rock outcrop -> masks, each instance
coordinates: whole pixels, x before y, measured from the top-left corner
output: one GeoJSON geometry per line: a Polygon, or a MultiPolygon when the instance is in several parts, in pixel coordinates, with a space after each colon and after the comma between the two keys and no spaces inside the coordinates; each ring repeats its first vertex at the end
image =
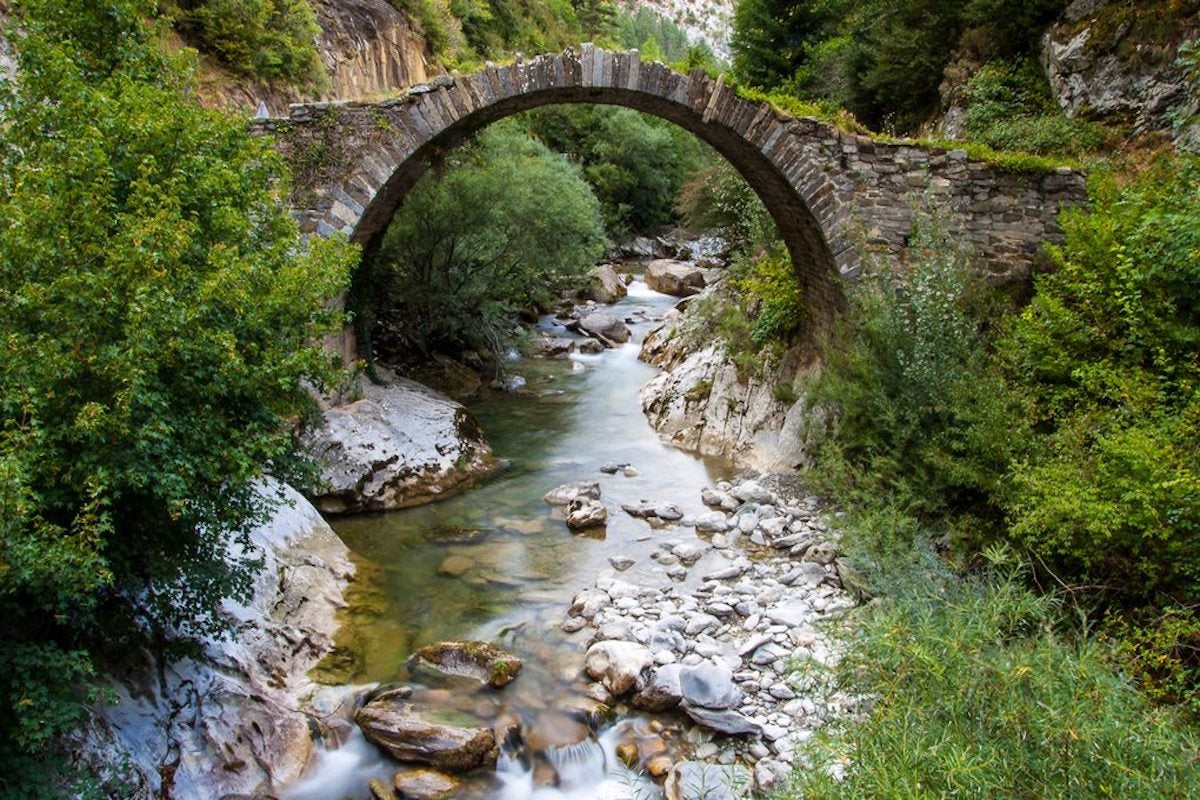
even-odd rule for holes
{"type": "Polygon", "coordinates": [[[1195,20],[1172,33],[1170,40],[1151,40],[1140,35],[1134,19],[1120,20],[1120,12],[1129,4],[1106,0],[1075,0],[1067,9],[1061,22],[1050,29],[1043,40],[1042,61],[1054,96],[1067,115],[1109,118],[1131,126],[1134,132],[1169,131],[1178,145],[1195,147],[1200,144],[1200,125],[1195,122],[1178,127],[1175,121],[1200,113],[1200,97],[1176,62],[1180,43],[1200,36],[1195,20]]]}
{"type": "Polygon", "coordinates": [[[494,765],[497,757],[495,737],[491,729],[485,728],[467,728],[437,722],[409,703],[384,698],[370,701],[356,713],[355,719],[368,740],[382,748],[399,761],[427,764],[437,769],[452,772],[462,772],[481,766],[494,765]]]}
{"type": "Polygon", "coordinates": [[[326,409],[323,426],[306,434],[306,446],[319,461],[328,490],[313,499],[322,512],[337,514],[404,508],[428,502],[467,488],[491,473],[497,463],[479,427],[463,406],[424,386],[408,379],[398,379],[386,385],[366,384],[361,400],[326,409]]]}
{"type": "Polygon", "coordinates": [[[699,453],[729,458],[761,471],[785,471],[805,462],[803,404],[794,388],[806,363],[802,349],[792,349],[776,362],[762,365],[744,375],[719,344],[710,344],[697,351],[690,350],[686,337],[678,335],[684,322],[678,317],[645,338],[641,358],[665,370],[646,383],[639,395],[644,413],[659,434],[673,445],[699,453]]]}
{"type": "Polygon", "coordinates": [[[602,264],[594,268],[589,275],[589,286],[584,295],[586,298],[602,304],[613,304],[626,296],[628,292],[627,287],[612,265],[608,264],[602,264]]]}
{"type": "Polygon", "coordinates": [[[707,284],[704,269],[695,264],[667,259],[658,259],[648,263],[645,269],[644,278],[646,284],[651,290],[678,297],[688,297],[699,293],[707,284]]]}
{"type": "Polygon", "coordinates": [[[255,580],[253,597],[247,606],[226,603],[225,611],[235,620],[235,632],[230,640],[204,640],[198,656],[168,662],[145,653],[139,666],[108,678],[115,701],[99,704],[78,751],[97,774],[119,772],[150,795],[190,800],[274,792],[299,777],[314,750],[307,703],[316,688],[306,674],[333,646],[337,610],[344,605],[344,591],[354,572],[348,551],[313,507],[295,491],[280,487],[287,505],[280,507],[271,520],[250,535],[252,545],[265,561],[255,580]]]}

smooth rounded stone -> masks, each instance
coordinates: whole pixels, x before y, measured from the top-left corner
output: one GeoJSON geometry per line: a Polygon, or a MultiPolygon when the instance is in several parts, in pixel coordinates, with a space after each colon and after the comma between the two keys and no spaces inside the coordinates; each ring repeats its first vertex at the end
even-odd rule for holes
{"type": "MultiPolygon", "coordinates": [[[[368,789],[371,795],[371,800],[396,800],[395,794],[389,786],[379,779],[372,779],[368,785],[368,789]]],[[[246,796],[241,796],[242,800],[245,800],[246,796]]]]}
{"type": "Polygon", "coordinates": [[[627,465],[622,469],[622,473],[625,477],[630,478],[636,477],[640,475],[640,471],[635,467],[631,465],[627,465]]]}
{"type": "Polygon", "coordinates": [[[460,781],[442,773],[430,770],[407,770],[396,773],[393,779],[393,786],[400,800],[442,800],[453,796],[460,786],[460,781]]]}
{"type": "Polygon", "coordinates": [[[769,741],[775,741],[787,735],[787,729],[781,726],[769,724],[762,726],[762,736],[769,741]]]}
{"type": "Polygon", "coordinates": [[[679,563],[679,558],[672,553],[668,552],[656,551],[651,555],[651,559],[663,566],[672,566],[679,563]]]}
{"type": "Polygon", "coordinates": [[[723,492],[716,491],[710,488],[704,488],[701,492],[701,500],[706,506],[713,507],[721,507],[723,503],[729,499],[729,495],[723,492]]]}
{"type": "Polygon", "coordinates": [[[685,633],[689,636],[695,636],[704,631],[717,628],[721,622],[715,617],[706,613],[700,613],[692,616],[687,622],[685,628],[685,633]]]}
{"type": "Polygon", "coordinates": [[[597,585],[601,587],[613,600],[629,597],[630,598],[636,598],[645,594],[652,594],[654,590],[648,590],[638,585],[624,580],[615,579],[603,580],[602,578],[603,583],[597,580],[597,585]]]}
{"type": "Polygon", "coordinates": [[[581,617],[568,617],[561,623],[560,628],[567,633],[575,633],[586,627],[588,623],[586,619],[581,617]]]}
{"type": "Polygon", "coordinates": [[[613,568],[619,572],[622,572],[627,570],[635,564],[635,560],[627,556],[617,555],[609,557],[608,562],[613,568]]]}
{"type": "Polygon", "coordinates": [[[752,513],[746,513],[741,515],[737,519],[737,524],[738,530],[744,534],[749,534],[756,530],[758,523],[758,518],[756,514],[752,513]]]}
{"type": "Polygon", "coordinates": [[[587,339],[577,344],[577,348],[580,353],[594,355],[604,352],[606,346],[601,342],[594,339],[587,339]]]}
{"type": "Polygon", "coordinates": [[[838,554],[837,547],[831,543],[827,542],[811,545],[802,558],[804,562],[814,562],[823,566],[832,564],[836,561],[838,554]]]}
{"type": "Polygon", "coordinates": [[[763,727],[734,709],[711,709],[703,707],[693,706],[685,702],[681,702],[680,707],[694,722],[716,732],[728,735],[760,735],[763,727]]]}
{"type": "Polygon", "coordinates": [[[582,332],[598,338],[603,342],[609,341],[619,343],[627,342],[631,335],[628,327],[622,321],[611,315],[599,313],[591,313],[578,320],[575,326],[582,332]]]}
{"type": "Polygon", "coordinates": [[[748,618],[753,615],[758,603],[743,601],[735,604],[734,609],[738,615],[748,618]]]}
{"type": "Polygon", "coordinates": [[[733,579],[739,577],[746,572],[747,567],[742,564],[735,564],[733,565],[713,572],[705,575],[705,580],[714,580],[719,581],[733,579]]]}
{"type": "Polygon", "coordinates": [[[728,529],[729,525],[727,518],[724,513],[717,511],[713,511],[699,516],[696,521],[696,530],[700,532],[713,533],[723,533],[728,529]]]}
{"type": "Polygon", "coordinates": [[[630,597],[622,597],[616,601],[614,605],[619,609],[624,611],[631,612],[639,607],[639,602],[636,598],[630,597]]]}
{"type": "Polygon", "coordinates": [[[744,630],[749,631],[755,630],[759,625],[762,620],[761,614],[756,612],[751,614],[744,620],[743,625],[744,630]]]}
{"type": "Polygon", "coordinates": [[[697,653],[690,653],[681,658],[681,664],[688,666],[694,666],[702,663],[706,660],[697,653]]]}
{"type": "Polygon", "coordinates": [[[545,503],[557,506],[566,506],[576,499],[583,498],[598,500],[601,496],[601,491],[599,483],[594,481],[580,481],[564,484],[553,488],[542,497],[545,503]]]}
{"type": "Polygon", "coordinates": [[[569,503],[565,522],[572,531],[579,531],[606,526],[608,513],[606,507],[597,500],[589,498],[576,498],[569,503]]]}
{"type": "Polygon", "coordinates": [[[610,705],[614,700],[613,696],[601,682],[594,682],[589,684],[585,691],[585,695],[590,699],[605,705],[610,705]]]}
{"type": "Polygon", "coordinates": [[[640,644],[626,641],[604,641],[591,645],[585,658],[585,670],[590,677],[601,682],[615,696],[620,696],[634,689],[642,681],[642,673],[653,664],[653,656],[649,649],[640,644]]]}
{"type": "Polygon", "coordinates": [[[515,679],[522,669],[523,663],[518,657],[491,643],[479,641],[448,641],[427,645],[416,651],[408,660],[408,667],[412,672],[431,671],[446,675],[473,678],[494,688],[502,688],[515,679]]]}
{"type": "Polygon", "coordinates": [[[466,556],[457,554],[451,554],[446,557],[439,566],[438,570],[440,574],[455,578],[460,577],[473,569],[477,563],[474,560],[466,556]]]}
{"type": "Polygon", "coordinates": [[[645,268],[643,279],[647,286],[652,290],[677,297],[689,297],[696,294],[706,287],[705,270],[696,264],[668,259],[656,259],[649,262],[645,268]]]}
{"type": "Polygon", "coordinates": [[[738,654],[744,657],[752,653],[761,647],[773,641],[773,635],[769,633],[762,633],[748,639],[739,647],[738,654]]]}
{"type": "Polygon", "coordinates": [[[773,539],[782,535],[789,523],[786,517],[775,517],[768,519],[760,520],[758,527],[762,534],[773,539]]]}
{"type": "Polygon", "coordinates": [[[761,532],[755,531],[749,536],[749,540],[753,545],[761,547],[766,545],[766,540],[761,532]]]}
{"type": "Polygon", "coordinates": [[[372,700],[356,712],[355,720],[367,739],[400,761],[429,764],[439,770],[454,772],[463,772],[477,767],[494,765],[497,755],[494,734],[490,728],[466,728],[440,724],[428,719],[410,703],[385,700],[372,700]]]}
{"type": "Polygon", "coordinates": [[[666,503],[655,506],[654,513],[658,518],[669,521],[677,521],[683,518],[683,512],[674,504],[666,503]]]}
{"type": "Polygon", "coordinates": [[[761,742],[756,741],[751,743],[747,749],[747,751],[751,756],[757,760],[768,758],[771,754],[770,748],[761,742]]]}
{"type": "Polygon", "coordinates": [[[734,609],[726,603],[716,602],[709,604],[706,608],[707,613],[711,614],[718,617],[726,617],[731,615],[734,613],[734,609]]]}
{"type": "Polygon", "coordinates": [[[632,699],[633,705],[646,711],[659,712],[674,708],[683,697],[680,678],[681,672],[688,668],[678,664],[669,664],[657,667],[645,686],[632,699]]]}
{"type": "Polygon", "coordinates": [[[791,700],[796,697],[795,692],[784,683],[775,683],[768,689],[768,693],[772,697],[778,700],[791,700]]]}
{"type": "Polygon", "coordinates": [[[829,575],[824,566],[814,561],[807,561],[800,564],[780,578],[780,582],[786,585],[802,588],[815,588],[829,575]]]}
{"type": "Polygon", "coordinates": [[[680,562],[689,565],[693,564],[703,556],[704,552],[703,546],[697,543],[691,542],[686,542],[675,546],[671,551],[672,555],[679,559],[680,562]]]}
{"type": "Polygon", "coordinates": [[[587,588],[576,594],[568,610],[568,614],[573,617],[577,616],[589,620],[594,619],[598,613],[611,604],[612,600],[608,593],[598,588],[587,588]]]}
{"type": "Polygon", "coordinates": [[[670,650],[660,650],[654,653],[654,660],[657,665],[662,666],[676,663],[679,659],[674,652],[670,650]]]}
{"type": "Polygon", "coordinates": [[[775,497],[773,493],[756,481],[748,480],[740,483],[732,489],[731,493],[734,497],[743,502],[751,502],[767,504],[775,504],[775,497]]]}
{"type": "Polygon", "coordinates": [[[763,646],[757,649],[750,658],[750,662],[755,665],[764,666],[773,664],[788,654],[775,644],[771,643],[763,646]]]}
{"type": "Polygon", "coordinates": [[[614,475],[628,465],[628,464],[621,463],[621,464],[609,462],[603,465],[599,469],[599,471],[604,474],[614,475]]]}
{"type": "Polygon", "coordinates": [[[608,264],[602,264],[593,268],[589,273],[587,288],[584,293],[584,297],[606,305],[614,304],[627,295],[628,290],[625,284],[612,265],[608,264]]]}
{"type": "Polygon", "coordinates": [[[658,624],[659,629],[671,631],[682,632],[686,629],[686,620],[681,616],[670,614],[664,614],[658,624]]]}
{"type": "Polygon", "coordinates": [[[536,355],[543,358],[563,359],[568,358],[575,348],[574,340],[563,337],[540,337],[536,343],[536,355]]]}
{"type": "Polygon", "coordinates": [[[593,639],[594,642],[610,640],[615,641],[628,641],[633,639],[634,635],[628,624],[623,621],[618,620],[607,622],[599,627],[593,639]]]}
{"type": "Polygon", "coordinates": [[[712,536],[710,543],[713,548],[719,550],[723,550],[730,547],[730,543],[727,537],[721,533],[717,533],[712,536]]]}
{"type": "Polygon", "coordinates": [[[742,693],[735,684],[732,671],[728,667],[711,662],[692,666],[687,666],[680,669],[678,676],[682,699],[694,706],[716,709],[725,709],[740,705],[742,698],[742,693]]]}
{"type": "Polygon", "coordinates": [[[687,579],[688,570],[681,565],[676,564],[668,568],[665,573],[672,581],[681,582],[687,579]]]}
{"type": "Polygon", "coordinates": [[[706,642],[699,642],[694,645],[694,649],[697,654],[707,659],[719,657],[723,651],[723,648],[715,642],[708,641],[706,642]]]}

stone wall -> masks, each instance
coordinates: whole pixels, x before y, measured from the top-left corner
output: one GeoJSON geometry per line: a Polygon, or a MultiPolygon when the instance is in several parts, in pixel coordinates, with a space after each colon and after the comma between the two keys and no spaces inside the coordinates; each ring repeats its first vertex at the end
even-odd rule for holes
{"type": "Polygon", "coordinates": [[[272,134],[298,174],[294,207],[306,233],[327,236],[342,232],[371,251],[406,193],[439,155],[494,121],[540,106],[562,103],[593,103],[625,106],[670,120],[703,139],[728,159],[760,195],[787,244],[818,326],[843,304],[839,277],[857,275],[864,247],[902,258],[918,208],[939,209],[953,233],[972,242],[983,267],[999,282],[1024,279],[1039,258],[1044,243],[1061,237],[1057,219],[1060,208],[1082,202],[1087,195],[1083,175],[1065,168],[1049,173],[1023,173],[969,158],[965,151],[879,141],[812,118],[794,118],[766,105],[741,98],[721,80],[699,71],[683,76],[658,63],[641,63],[637,53],[610,53],[585,45],[581,52],[547,56],[458,78],[444,76],[377,104],[340,103],[293,106],[289,118],[261,121],[258,130],[272,134]]]}

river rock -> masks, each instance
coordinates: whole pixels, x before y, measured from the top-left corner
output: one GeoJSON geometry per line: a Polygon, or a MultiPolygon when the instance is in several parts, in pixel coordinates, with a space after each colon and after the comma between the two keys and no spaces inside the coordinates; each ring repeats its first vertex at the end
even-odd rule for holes
{"type": "Polygon", "coordinates": [[[675,765],[668,775],[665,786],[667,800],[739,800],[750,796],[752,784],[750,771],[744,766],[711,764],[695,761],[685,761],[675,765]]]}
{"type": "Polygon", "coordinates": [[[538,356],[545,358],[563,359],[568,358],[575,348],[575,344],[574,340],[563,337],[542,337],[537,340],[536,347],[538,356]]]}
{"type": "Polygon", "coordinates": [[[696,666],[682,667],[678,676],[682,700],[694,707],[702,707],[714,709],[725,709],[735,707],[741,703],[742,695],[734,683],[732,671],[727,667],[711,662],[707,662],[696,666]]]}
{"type": "Polygon", "coordinates": [[[494,688],[502,688],[516,678],[523,666],[521,659],[491,643],[479,641],[448,641],[424,646],[415,652],[409,659],[410,670],[425,669],[449,675],[473,678],[494,688]]]}
{"type": "Polygon", "coordinates": [[[683,668],[680,664],[666,664],[657,668],[644,688],[637,693],[632,699],[633,705],[641,709],[652,712],[662,712],[674,707],[679,703],[683,696],[680,681],[680,673],[683,668]]]}
{"type": "Polygon", "coordinates": [[[759,724],[732,709],[712,709],[691,705],[685,702],[681,702],[680,707],[694,721],[702,726],[714,731],[728,735],[761,735],[763,729],[759,724]]]}
{"type": "Polygon", "coordinates": [[[437,769],[453,772],[463,772],[477,767],[494,765],[497,755],[493,731],[488,728],[466,728],[441,724],[428,719],[411,703],[384,701],[372,701],[363,706],[354,717],[367,739],[401,761],[429,764],[437,769]]]}
{"type": "Polygon", "coordinates": [[[725,514],[719,511],[713,511],[702,515],[697,518],[695,527],[698,532],[721,533],[725,531],[729,528],[729,521],[725,514]]]}
{"type": "Polygon", "coordinates": [[[651,290],[678,297],[687,297],[696,294],[706,286],[705,273],[698,265],[666,259],[658,259],[647,263],[643,280],[651,290]]]}
{"type": "Polygon", "coordinates": [[[566,522],[571,531],[580,531],[604,526],[607,522],[607,508],[597,500],[589,498],[575,498],[568,506],[566,522]]]}
{"type": "Polygon", "coordinates": [[[304,435],[305,446],[322,467],[321,477],[328,488],[312,500],[322,512],[334,514],[387,510],[419,505],[469,487],[491,473],[497,462],[479,427],[463,406],[443,395],[408,379],[398,379],[384,386],[365,383],[361,400],[325,409],[323,425],[304,435]]]}
{"type": "Polygon", "coordinates": [[[594,355],[601,353],[606,349],[603,343],[594,339],[587,339],[577,344],[577,349],[580,353],[594,355]]]}
{"type": "Polygon", "coordinates": [[[418,769],[399,772],[394,775],[393,784],[399,800],[444,800],[453,796],[461,785],[459,780],[439,772],[418,769]]]}
{"type": "Polygon", "coordinates": [[[814,562],[823,566],[833,564],[839,554],[836,546],[830,543],[819,543],[811,546],[804,554],[803,560],[807,562],[814,562]]]}
{"type": "Polygon", "coordinates": [[[460,577],[468,572],[475,567],[475,561],[466,556],[458,554],[451,554],[444,559],[439,566],[439,573],[452,577],[460,577]]]}
{"type": "Polygon", "coordinates": [[[599,499],[601,495],[601,490],[598,482],[592,481],[579,481],[558,486],[546,493],[543,497],[544,502],[557,506],[568,506],[574,501],[581,498],[599,499]]]}
{"type": "Polygon", "coordinates": [[[608,264],[603,264],[594,268],[589,275],[589,282],[586,297],[602,304],[612,304],[627,296],[627,287],[612,265],[608,264]]]}
{"type": "Polygon", "coordinates": [[[653,664],[653,656],[649,649],[637,643],[625,641],[602,641],[592,645],[587,652],[585,659],[585,670],[590,677],[601,682],[614,696],[620,696],[636,688],[642,682],[642,673],[653,664]]]}
{"type": "Polygon", "coordinates": [[[611,342],[620,343],[627,342],[631,335],[627,326],[620,320],[610,315],[597,313],[585,315],[577,324],[580,331],[596,338],[607,344],[611,342]]]}
{"type": "Polygon", "coordinates": [[[318,687],[308,674],[333,649],[338,610],[345,606],[344,590],[355,570],[347,549],[308,501],[287,487],[267,482],[260,491],[284,501],[267,522],[250,533],[250,542],[264,562],[246,606],[227,601],[224,608],[237,622],[231,637],[201,639],[195,656],[166,661],[146,653],[129,652],[129,667],[104,678],[104,686],[113,692],[113,702],[102,702],[91,710],[91,721],[70,748],[93,774],[111,774],[115,765],[129,781],[129,793],[149,797],[168,791],[178,800],[199,800],[230,795],[254,795],[265,787],[281,787],[299,779],[313,753],[310,716],[327,716],[308,705],[318,687]],[[172,788],[163,787],[163,764],[174,764],[172,788]]]}

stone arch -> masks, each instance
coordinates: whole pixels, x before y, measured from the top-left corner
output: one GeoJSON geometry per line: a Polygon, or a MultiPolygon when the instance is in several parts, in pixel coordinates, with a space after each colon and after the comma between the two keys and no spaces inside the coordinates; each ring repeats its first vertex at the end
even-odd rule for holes
{"type": "Polygon", "coordinates": [[[582,49],[484,69],[466,77],[443,76],[381,103],[321,103],[293,106],[290,119],[256,122],[259,130],[276,134],[278,146],[297,172],[296,212],[306,233],[327,236],[341,231],[365,247],[368,257],[400,203],[436,156],[501,118],[545,105],[583,103],[625,106],[669,120],[701,138],[724,156],[762,198],[788,248],[814,324],[820,328],[843,303],[841,277],[856,275],[861,256],[854,242],[895,256],[903,252],[912,228],[914,206],[933,204],[947,211],[955,230],[975,244],[985,269],[997,275],[1021,278],[1037,258],[1044,241],[1058,239],[1057,215],[1060,205],[1078,203],[1087,196],[1082,177],[1071,169],[1027,174],[968,159],[966,151],[878,141],[814,119],[791,117],[768,104],[744,99],[722,81],[698,70],[682,75],[659,63],[643,63],[636,51],[612,54],[586,44],[582,49]]]}

